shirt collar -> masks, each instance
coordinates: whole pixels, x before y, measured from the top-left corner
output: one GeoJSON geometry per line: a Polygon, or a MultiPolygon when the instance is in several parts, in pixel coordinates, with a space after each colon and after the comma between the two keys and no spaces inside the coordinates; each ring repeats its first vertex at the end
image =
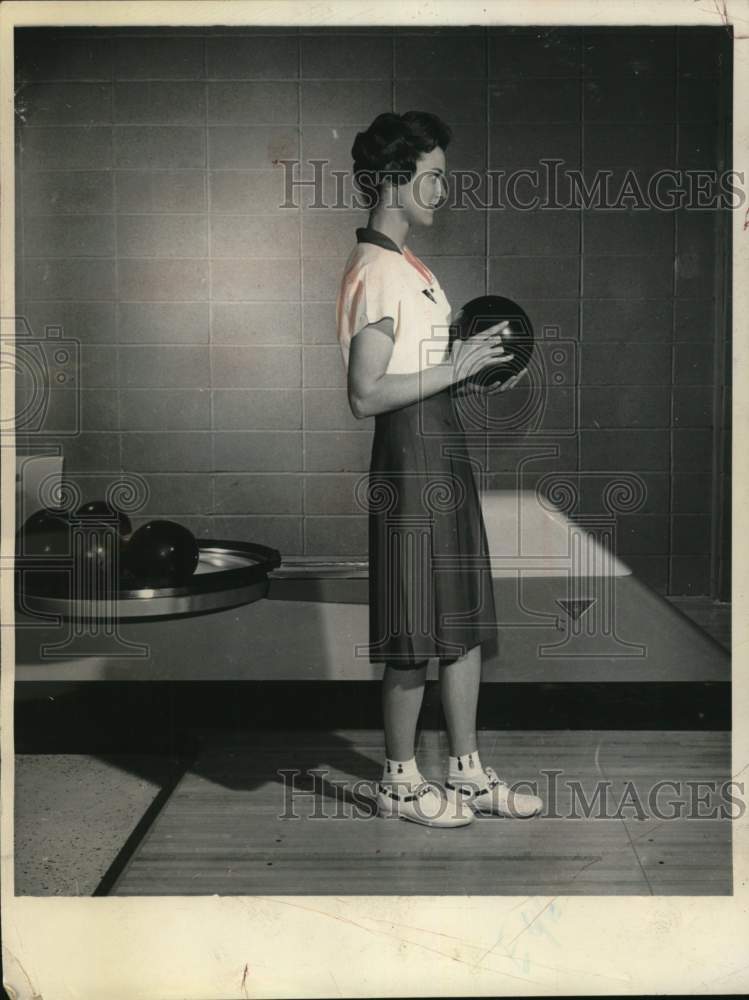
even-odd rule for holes
{"type": "Polygon", "coordinates": [[[360,227],[356,229],[357,243],[367,242],[375,244],[389,250],[402,254],[401,248],[389,237],[383,233],[371,227],[360,227]]]}

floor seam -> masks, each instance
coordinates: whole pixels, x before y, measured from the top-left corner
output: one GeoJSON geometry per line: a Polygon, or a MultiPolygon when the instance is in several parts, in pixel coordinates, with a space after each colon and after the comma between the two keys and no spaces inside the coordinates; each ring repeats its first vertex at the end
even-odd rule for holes
{"type": "MultiPolygon", "coordinates": [[[[651,896],[656,895],[654,891],[632,839],[629,828],[624,817],[620,816],[620,822],[622,823],[628,842],[649,892],[651,896]]],[[[599,752],[601,745],[600,741],[596,747],[595,760],[596,768],[605,781],[612,781],[601,764],[599,758],[599,752]]]]}

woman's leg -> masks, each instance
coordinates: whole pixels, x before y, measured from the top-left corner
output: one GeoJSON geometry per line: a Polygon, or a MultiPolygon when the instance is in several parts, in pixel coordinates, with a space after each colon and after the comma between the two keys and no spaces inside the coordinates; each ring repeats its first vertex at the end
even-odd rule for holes
{"type": "Polygon", "coordinates": [[[477,750],[476,723],[478,700],[482,666],[481,645],[477,644],[465,654],[452,662],[440,664],[440,687],[441,699],[446,719],[452,756],[458,757],[477,750]]]}
{"type": "Polygon", "coordinates": [[[428,661],[425,660],[414,668],[404,669],[386,663],[383,676],[382,697],[386,756],[391,759],[403,761],[411,759],[415,753],[415,734],[423,699],[428,661]]]}
{"type": "Polygon", "coordinates": [[[473,812],[455,792],[449,796],[422,775],[415,760],[415,734],[423,698],[428,659],[411,668],[404,669],[392,664],[386,664],[383,677],[383,711],[385,727],[386,757],[382,779],[378,784],[377,811],[380,815],[395,815],[404,819],[436,827],[454,827],[466,825],[473,821],[473,812]]]}
{"type": "Polygon", "coordinates": [[[541,811],[544,802],[536,795],[516,792],[491,769],[485,769],[480,759],[476,733],[476,721],[482,662],[481,647],[478,643],[467,654],[452,662],[440,661],[440,682],[442,701],[447,723],[451,749],[446,781],[447,787],[471,795],[471,807],[477,811],[500,815],[529,817],[541,811]]]}

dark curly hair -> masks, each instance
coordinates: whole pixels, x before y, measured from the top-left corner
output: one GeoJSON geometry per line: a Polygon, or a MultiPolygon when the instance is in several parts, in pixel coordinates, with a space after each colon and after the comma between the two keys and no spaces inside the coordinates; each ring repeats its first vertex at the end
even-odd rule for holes
{"type": "Polygon", "coordinates": [[[411,179],[416,171],[416,162],[420,155],[430,152],[438,146],[445,151],[453,134],[450,127],[437,116],[427,112],[410,111],[401,115],[391,112],[382,113],[376,117],[366,131],[357,133],[351,152],[353,160],[353,177],[356,188],[364,195],[370,209],[377,204],[383,182],[387,179],[399,185],[411,179]]]}

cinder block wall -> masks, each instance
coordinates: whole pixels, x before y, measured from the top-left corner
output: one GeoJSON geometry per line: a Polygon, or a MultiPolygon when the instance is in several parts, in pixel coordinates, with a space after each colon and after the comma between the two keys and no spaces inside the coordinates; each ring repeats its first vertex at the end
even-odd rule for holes
{"type": "MultiPolygon", "coordinates": [[[[366,519],[356,505],[352,488],[368,463],[373,422],[358,422],[349,414],[334,321],[334,301],[341,270],[367,213],[313,208],[313,191],[301,194],[301,208],[284,208],[284,159],[301,159],[304,179],[312,179],[311,159],[328,159],[330,170],[349,171],[353,136],[383,110],[426,109],[442,115],[454,129],[449,168],[534,169],[543,156],[589,171],[607,167],[619,181],[630,167],[647,176],[658,168],[723,166],[727,129],[719,79],[727,47],[719,30],[468,29],[417,30],[31,29],[17,32],[17,309],[38,335],[50,324],[81,342],[82,433],[65,441],[67,470],[91,498],[120,470],[143,473],[151,493],[141,518],[174,517],[201,535],[263,541],[290,555],[355,556],[367,553],[366,519]]],[[[522,302],[537,328],[554,326],[574,357],[575,379],[550,389],[542,430],[564,429],[556,454],[537,456],[533,434],[521,432],[522,449],[491,449],[488,485],[514,485],[517,455],[525,456],[525,486],[556,470],[580,487],[574,513],[602,512],[604,473],[637,472],[648,486],[644,507],[618,518],[618,550],[642,578],[663,593],[708,593],[718,556],[714,514],[724,398],[722,313],[718,315],[720,217],[716,213],[474,210],[439,212],[433,230],[411,234],[409,245],[434,269],[454,306],[488,290],[522,302]],[[578,423],[568,424],[572,397],[578,423]]],[[[52,391],[48,427],[71,420],[72,398],[68,387],[52,391]]],[[[521,409],[528,390],[516,389],[512,405],[521,409]]]]}

